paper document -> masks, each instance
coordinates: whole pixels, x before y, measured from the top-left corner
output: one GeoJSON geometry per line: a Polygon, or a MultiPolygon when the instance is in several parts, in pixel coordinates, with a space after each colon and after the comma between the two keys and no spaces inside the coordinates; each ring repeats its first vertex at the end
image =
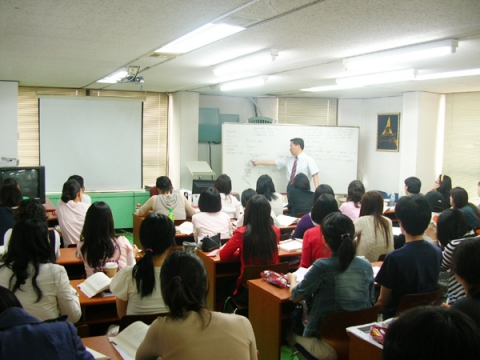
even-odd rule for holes
{"type": "Polygon", "coordinates": [[[102,272],[98,272],[87,278],[84,282],[78,285],[80,289],[86,296],[90,298],[103,291],[109,289],[110,281],[111,283],[111,278],[110,278],[102,272]]]}
{"type": "Polygon", "coordinates": [[[295,240],[289,239],[291,240],[286,240],[281,242],[278,246],[278,248],[288,252],[302,251],[303,241],[302,239],[293,239],[295,240]]]}
{"type": "Polygon", "coordinates": [[[116,336],[114,337],[109,337],[109,341],[113,344],[124,360],[131,359],[135,359],[136,352],[138,348],[143,341],[145,337],[148,330],[149,326],[141,321],[137,321],[129,325],[116,336]]]}
{"type": "Polygon", "coordinates": [[[298,222],[299,219],[295,217],[285,215],[281,214],[283,215],[279,215],[276,217],[278,222],[280,225],[281,226],[288,226],[298,222]]]}
{"type": "Polygon", "coordinates": [[[185,221],[180,225],[176,227],[176,230],[182,234],[191,235],[193,232],[193,225],[191,222],[185,221]]]}
{"type": "Polygon", "coordinates": [[[299,267],[297,271],[294,272],[295,276],[296,274],[296,279],[297,283],[302,281],[307,272],[308,272],[309,268],[299,267]]]}
{"type": "Polygon", "coordinates": [[[85,347],[88,352],[97,360],[106,360],[110,359],[110,357],[94,350],[88,347],[85,347]]]}

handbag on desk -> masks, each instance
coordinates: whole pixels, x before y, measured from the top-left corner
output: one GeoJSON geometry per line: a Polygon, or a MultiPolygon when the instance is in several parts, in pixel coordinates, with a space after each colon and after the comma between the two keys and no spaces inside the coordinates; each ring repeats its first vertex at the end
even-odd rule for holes
{"type": "Polygon", "coordinates": [[[208,235],[203,238],[201,247],[202,251],[207,252],[209,252],[220,248],[221,244],[220,233],[210,237],[208,235]]]}

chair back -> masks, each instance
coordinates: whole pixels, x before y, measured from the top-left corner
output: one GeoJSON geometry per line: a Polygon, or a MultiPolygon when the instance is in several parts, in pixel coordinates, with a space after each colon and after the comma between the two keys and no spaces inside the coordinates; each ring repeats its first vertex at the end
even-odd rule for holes
{"type": "Polygon", "coordinates": [[[158,314],[154,314],[132,315],[125,315],[121,318],[119,326],[119,332],[120,332],[131,324],[137,321],[141,321],[148,325],[149,325],[160,316],[166,316],[170,314],[168,313],[156,313],[158,314]]]}
{"type": "Polygon", "coordinates": [[[432,292],[419,294],[406,294],[401,298],[397,307],[396,316],[398,316],[402,313],[409,309],[416,307],[425,306],[434,306],[439,305],[439,300],[442,293],[442,288],[432,292]]]}
{"type": "Polygon", "coordinates": [[[377,260],[377,261],[381,261],[383,262],[385,260],[386,254],[381,254],[381,256],[380,254],[377,260]]]}
{"type": "Polygon", "coordinates": [[[320,332],[320,338],[325,341],[334,348],[337,354],[337,360],[348,360],[349,356],[349,338],[346,331],[347,327],[355,326],[375,322],[381,309],[377,306],[366,308],[366,309],[355,311],[347,311],[330,313],[325,318],[322,324],[320,332]]]}
{"type": "Polygon", "coordinates": [[[256,265],[246,266],[243,271],[242,278],[242,286],[247,287],[248,289],[247,282],[249,280],[257,279],[261,278],[260,273],[265,270],[271,270],[280,273],[284,274],[288,273],[288,262],[282,262],[282,263],[266,265],[256,265]]]}

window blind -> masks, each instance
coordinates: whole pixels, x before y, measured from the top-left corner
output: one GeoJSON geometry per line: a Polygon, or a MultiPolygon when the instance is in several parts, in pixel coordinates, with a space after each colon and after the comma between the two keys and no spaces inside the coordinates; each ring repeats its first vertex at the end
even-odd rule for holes
{"type": "Polygon", "coordinates": [[[304,98],[279,98],[278,103],[278,123],[287,124],[316,125],[328,125],[337,126],[337,99],[304,98]]]}

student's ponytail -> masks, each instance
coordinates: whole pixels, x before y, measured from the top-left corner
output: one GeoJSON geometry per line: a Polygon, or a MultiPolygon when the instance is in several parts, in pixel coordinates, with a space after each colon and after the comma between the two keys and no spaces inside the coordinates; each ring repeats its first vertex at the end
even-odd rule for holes
{"type": "Polygon", "coordinates": [[[65,203],[66,203],[71,200],[75,200],[77,196],[78,192],[80,192],[81,188],[79,183],[74,179],[71,179],[66,182],[65,182],[63,186],[61,200],[65,203]]]}
{"type": "Polygon", "coordinates": [[[353,222],[349,217],[338,212],[334,212],[325,217],[322,223],[322,231],[325,239],[330,249],[338,256],[340,264],[340,271],[343,272],[347,269],[354,258],[356,252],[353,240],[355,232],[355,228],[353,222]]]}

